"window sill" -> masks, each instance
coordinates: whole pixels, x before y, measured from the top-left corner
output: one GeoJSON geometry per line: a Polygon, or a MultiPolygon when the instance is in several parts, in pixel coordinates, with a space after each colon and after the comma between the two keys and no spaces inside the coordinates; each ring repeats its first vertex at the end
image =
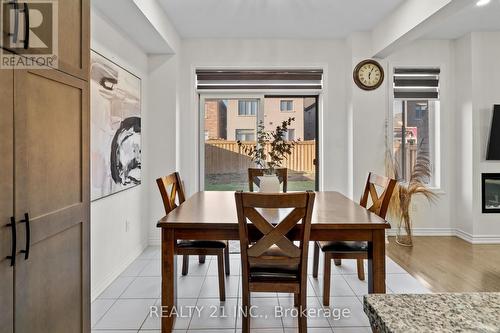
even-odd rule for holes
{"type": "Polygon", "coordinates": [[[442,189],[443,188],[437,187],[429,187],[429,189],[433,191],[435,194],[440,195],[445,195],[446,193],[447,192],[442,189]]]}
{"type": "MultiPolygon", "coordinates": [[[[445,195],[446,193],[446,191],[440,187],[432,186],[427,187],[436,194],[439,195],[445,195]]],[[[404,184],[409,184],[405,182],[404,182],[404,184]]]]}

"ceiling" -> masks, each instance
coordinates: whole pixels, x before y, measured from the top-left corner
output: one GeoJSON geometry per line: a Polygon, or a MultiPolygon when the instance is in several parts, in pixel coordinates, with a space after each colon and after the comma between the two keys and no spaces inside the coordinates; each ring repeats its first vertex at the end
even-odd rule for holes
{"type": "Polygon", "coordinates": [[[158,0],[175,26],[182,38],[272,38],[299,39],[346,38],[351,32],[371,31],[377,23],[396,8],[403,0],[233,0],[158,0]]]}
{"type": "Polygon", "coordinates": [[[425,38],[432,39],[456,39],[470,32],[495,31],[500,31],[500,0],[492,0],[489,4],[481,7],[475,5],[476,1],[471,1],[471,4],[456,14],[447,18],[433,31],[425,35],[425,38]]]}
{"type": "Polygon", "coordinates": [[[92,6],[98,9],[100,13],[104,14],[104,20],[112,22],[141,47],[141,49],[151,54],[167,54],[172,52],[171,48],[163,37],[152,24],[133,1],[113,0],[92,0],[92,6]],[[119,14],[117,15],[118,10],[119,14]]]}

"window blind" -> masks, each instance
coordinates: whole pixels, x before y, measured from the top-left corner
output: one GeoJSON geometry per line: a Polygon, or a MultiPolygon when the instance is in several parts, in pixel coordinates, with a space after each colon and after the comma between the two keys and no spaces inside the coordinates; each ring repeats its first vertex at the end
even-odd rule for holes
{"type": "Polygon", "coordinates": [[[394,98],[399,99],[439,99],[439,84],[440,68],[394,68],[394,98]]]}
{"type": "Polygon", "coordinates": [[[264,89],[268,90],[277,89],[322,89],[323,69],[271,70],[225,70],[203,69],[198,69],[196,72],[196,85],[198,90],[207,90],[212,89],[221,90],[246,89],[244,90],[259,89],[264,89]]]}

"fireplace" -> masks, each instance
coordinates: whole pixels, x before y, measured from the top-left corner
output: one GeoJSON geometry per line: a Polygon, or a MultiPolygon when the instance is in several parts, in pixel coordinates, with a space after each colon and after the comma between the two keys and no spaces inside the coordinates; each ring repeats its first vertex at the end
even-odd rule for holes
{"type": "Polygon", "coordinates": [[[500,173],[483,173],[482,176],[482,213],[500,213],[500,173]]]}

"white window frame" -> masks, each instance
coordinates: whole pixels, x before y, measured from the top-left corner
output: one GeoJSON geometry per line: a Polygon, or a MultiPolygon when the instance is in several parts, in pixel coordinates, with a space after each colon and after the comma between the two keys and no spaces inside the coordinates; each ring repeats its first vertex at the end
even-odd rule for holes
{"type": "Polygon", "coordinates": [[[199,92],[198,105],[198,117],[199,121],[198,126],[198,161],[198,190],[203,191],[205,187],[205,151],[204,147],[205,111],[204,107],[206,100],[217,99],[260,99],[259,108],[257,114],[257,124],[264,119],[264,105],[266,97],[281,96],[302,96],[307,95],[314,96],[318,95],[318,121],[319,123],[317,136],[319,140],[319,144],[318,148],[320,165],[319,164],[318,185],[320,191],[324,189],[323,178],[324,167],[323,148],[323,134],[322,130],[323,116],[323,95],[321,90],[300,90],[302,91],[292,90],[263,91],[253,92],[243,91],[239,92],[237,91],[231,92],[214,90],[199,92]]]}
{"type": "Polygon", "coordinates": [[[440,91],[439,98],[435,99],[413,98],[406,99],[394,98],[394,89],[393,85],[389,84],[388,100],[389,100],[388,116],[387,137],[389,142],[387,143],[392,153],[394,145],[394,131],[393,127],[394,121],[394,105],[396,100],[409,101],[415,100],[416,101],[423,100],[432,101],[436,101],[434,110],[431,110],[431,104],[429,104],[429,132],[430,148],[429,156],[431,160],[432,169],[431,172],[431,182],[428,187],[438,193],[444,193],[442,189],[441,172],[442,172],[441,165],[441,113],[443,77],[442,75],[444,66],[440,65],[426,65],[412,66],[396,64],[391,64],[389,67],[389,76],[390,82],[394,82],[394,68],[418,68],[441,67],[440,82],[440,91]]]}
{"type": "MultiPolygon", "coordinates": [[[[255,117],[258,115],[256,114],[240,114],[240,102],[250,103],[254,102],[254,100],[250,100],[246,98],[245,99],[241,98],[243,99],[238,100],[238,112],[237,116],[242,117],[255,117]]],[[[245,111],[247,111],[247,107],[252,104],[245,104],[245,111]]],[[[257,103],[257,108],[259,108],[259,103],[257,103]]],[[[250,108],[250,112],[252,110],[251,106],[250,108]]]]}
{"type": "Polygon", "coordinates": [[[205,129],[205,119],[204,115],[205,111],[205,104],[206,100],[221,99],[235,100],[246,99],[255,99],[259,100],[257,114],[257,124],[264,119],[264,105],[265,95],[256,93],[255,94],[249,93],[237,93],[239,92],[229,93],[208,92],[199,95],[199,131],[198,135],[199,149],[198,151],[199,155],[199,164],[198,168],[199,182],[199,190],[204,190],[205,186],[205,142],[203,133],[205,129]]]}
{"type": "Polygon", "coordinates": [[[294,112],[294,101],[289,99],[283,99],[281,100],[280,101],[280,112],[289,113],[294,112]],[[290,102],[291,104],[291,109],[286,108],[288,109],[283,110],[282,107],[281,109],[282,103],[286,103],[288,108],[288,106],[290,102]]]}
{"type": "MultiPolygon", "coordinates": [[[[235,137],[236,141],[243,141],[241,142],[250,141],[255,141],[256,137],[256,130],[244,128],[238,128],[236,129],[235,130],[235,137]],[[251,131],[253,136],[255,137],[254,140],[242,140],[238,138],[238,131],[246,131],[250,132],[251,131]]],[[[246,133],[245,136],[247,135],[246,133]]]]}

